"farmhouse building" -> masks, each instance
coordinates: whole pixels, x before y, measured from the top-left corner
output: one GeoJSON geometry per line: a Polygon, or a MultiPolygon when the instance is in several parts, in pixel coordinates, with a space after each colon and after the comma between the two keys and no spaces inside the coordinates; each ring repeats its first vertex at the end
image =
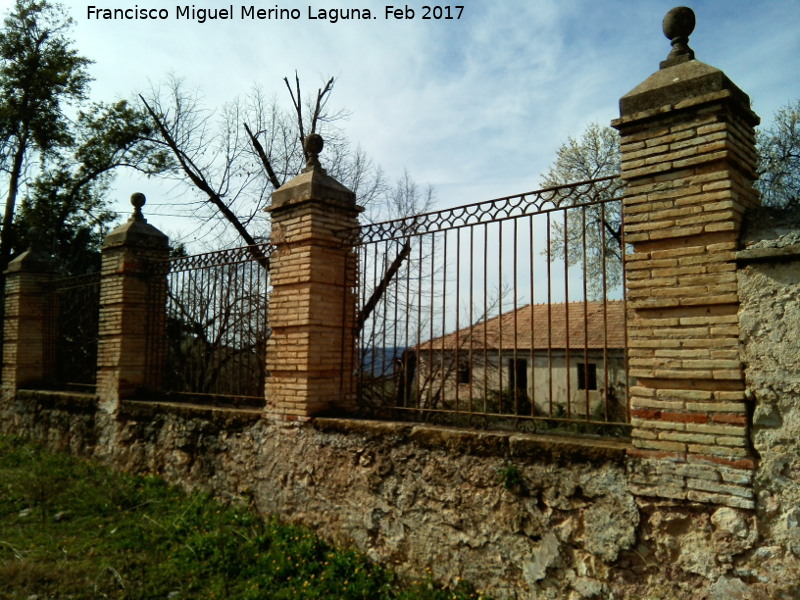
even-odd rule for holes
{"type": "Polygon", "coordinates": [[[625,403],[625,330],[624,303],[620,301],[597,302],[588,301],[554,304],[530,304],[418,345],[404,359],[407,394],[415,394],[425,408],[452,410],[477,410],[482,412],[531,416],[573,416],[606,420],[611,416],[618,416],[625,403]]]}

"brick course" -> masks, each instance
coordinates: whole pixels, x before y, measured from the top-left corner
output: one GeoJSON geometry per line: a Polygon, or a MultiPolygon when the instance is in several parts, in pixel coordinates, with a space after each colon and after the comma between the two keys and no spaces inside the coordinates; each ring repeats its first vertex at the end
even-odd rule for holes
{"type": "Polygon", "coordinates": [[[739,352],[738,298],[735,256],[743,213],[759,202],[751,184],[755,174],[754,126],[758,119],[750,110],[745,97],[720,71],[691,60],[661,70],[621,100],[621,117],[613,123],[621,135],[621,174],[626,183],[623,212],[627,242],[633,248],[626,258],[630,376],[638,381],[630,390],[633,448],[630,452],[630,480],[634,490],[641,495],[753,508],[752,471],[755,465],[749,446],[742,368],[739,352]]]}

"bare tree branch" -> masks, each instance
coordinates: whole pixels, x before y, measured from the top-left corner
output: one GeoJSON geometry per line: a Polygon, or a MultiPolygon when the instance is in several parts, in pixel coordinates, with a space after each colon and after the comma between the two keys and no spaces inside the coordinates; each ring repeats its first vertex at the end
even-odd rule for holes
{"type": "Polygon", "coordinates": [[[409,255],[411,251],[411,245],[407,240],[400,251],[384,274],[381,280],[373,291],[371,296],[360,312],[357,318],[357,330],[361,331],[365,322],[374,310],[381,298],[385,292],[387,287],[399,269],[403,262],[409,255]]]}
{"type": "MultiPolygon", "coordinates": [[[[294,79],[283,78],[291,103],[267,97],[257,85],[246,96],[232,100],[216,111],[203,106],[198,92],[186,89],[180,80],[173,78],[166,88],[158,88],[146,97],[150,109],[143,109],[149,123],[156,119],[154,141],[172,156],[175,169],[171,175],[199,194],[202,210],[197,212],[196,206],[189,207],[184,197],[177,202],[195,218],[206,217],[197,229],[203,237],[213,232],[220,235],[219,243],[229,244],[231,236],[262,241],[260,229],[268,230],[269,224],[262,210],[270,201],[270,194],[300,173],[307,161],[303,147],[298,142],[312,130],[325,136],[324,164],[329,174],[357,194],[358,204],[372,208],[372,217],[414,214],[413,206],[397,201],[394,187],[388,185],[380,168],[358,147],[348,140],[337,123],[348,116],[344,111],[331,111],[329,101],[336,80],[332,77],[323,81],[314,94],[305,96],[299,77],[296,73],[294,79]],[[241,234],[250,231],[250,237],[241,234]]],[[[420,194],[418,200],[429,200],[431,194],[407,185],[401,188],[405,196],[420,194]]]]}
{"type": "Polygon", "coordinates": [[[249,250],[253,255],[265,268],[269,268],[269,260],[262,252],[256,241],[244,227],[239,219],[230,209],[219,194],[214,190],[206,179],[202,172],[186,153],[182,151],[158,115],[141,94],[139,96],[146,109],[156,124],[166,144],[171,150],[178,161],[181,168],[187,176],[198,189],[205,193],[209,200],[233,226],[248,246],[249,250]]]}
{"type": "MultiPolygon", "coordinates": [[[[303,120],[302,99],[299,77],[296,71],[295,76],[295,90],[293,90],[287,77],[283,78],[289,92],[296,114],[300,143],[303,148],[304,156],[307,161],[308,157],[305,151],[304,142],[306,137],[305,128],[303,120]]],[[[332,91],[334,83],[334,79],[332,76],[326,83],[324,87],[318,90],[310,124],[311,128],[310,134],[317,133],[317,125],[321,117],[327,98],[332,91]]]]}
{"type": "MultiPolygon", "coordinates": [[[[292,89],[287,77],[284,77],[284,81],[289,91],[292,102],[294,106],[297,117],[297,121],[299,133],[299,139],[301,147],[304,147],[305,134],[304,129],[302,111],[302,102],[299,77],[296,71],[295,74],[296,94],[292,89]]],[[[307,161],[308,157],[304,148],[304,154],[307,161]]]]}
{"type": "Polygon", "coordinates": [[[252,132],[248,125],[245,122],[243,125],[250,139],[252,144],[264,167],[268,175],[269,181],[276,190],[281,187],[281,183],[278,179],[274,171],[271,163],[258,139],[252,132]]]}
{"type": "Polygon", "coordinates": [[[332,76],[323,88],[318,91],[315,106],[311,123],[311,134],[316,133],[316,129],[317,123],[320,118],[323,108],[327,100],[327,97],[333,89],[334,79],[332,76]]]}

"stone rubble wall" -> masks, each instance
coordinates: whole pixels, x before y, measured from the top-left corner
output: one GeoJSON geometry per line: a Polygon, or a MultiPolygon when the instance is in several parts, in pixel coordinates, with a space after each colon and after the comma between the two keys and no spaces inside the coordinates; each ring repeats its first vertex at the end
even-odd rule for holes
{"type": "Polygon", "coordinates": [[[395,568],[410,578],[428,577],[447,584],[463,578],[494,598],[540,600],[628,599],[632,600],[796,598],[798,593],[797,528],[797,482],[789,483],[790,472],[773,486],[775,509],[768,503],[754,511],[696,503],[640,498],[629,490],[624,444],[496,432],[479,432],[423,425],[321,418],[299,426],[279,425],[253,410],[231,410],[125,401],[116,415],[97,409],[97,398],[48,392],[22,392],[1,404],[0,429],[40,440],[51,447],[98,459],[124,471],[157,473],[185,488],[208,491],[224,501],[247,503],[263,514],[271,514],[315,528],[324,538],[361,549],[372,559],[395,568]]]}
{"type": "MultiPolygon", "coordinates": [[[[784,576],[800,582],[800,570],[797,566],[800,555],[800,418],[800,211],[788,212],[764,209],[753,214],[743,240],[745,249],[740,252],[739,280],[741,345],[748,392],[752,405],[751,441],[759,459],[754,485],[758,501],[759,532],[766,541],[760,552],[763,571],[781,572],[788,563],[795,564],[794,571],[784,576]]],[[[800,598],[800,583],[795,591],[800,598]]]]}

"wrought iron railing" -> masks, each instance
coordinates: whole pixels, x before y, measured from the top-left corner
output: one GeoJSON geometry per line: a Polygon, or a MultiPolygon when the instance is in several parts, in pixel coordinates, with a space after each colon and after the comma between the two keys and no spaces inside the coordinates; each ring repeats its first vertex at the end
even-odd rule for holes
{"type": "Polygon", "coordinates": [[[44,291],[49,309],[46,321],[46,350],[45,364],[49,365],[50,379],[47,383],[55,387],[83,391],[93,391],[96,382],[100,297],[100,272],[57,280],[44,291]]]}
{"type": "Polygon", "coordinates": [[[360,409],[365,415],[526,430],[627,435],[628,416],[623,263],[624,243],[621,218],[621,184],[618,178],[607,177],[365,226],[357,243],[360,266],[359,370],[358,383],[360,409]]]}
{"type": "Polygon", "coordinates": [[[177,258],[156,266],[166,279],[167,293],[166,333],[148,353],[158,375],[158,389],[177,398],[203,402],[227,402],[264,405],[265,354],[268,335],[269,258],[273,246],[260,244],[177,258]]]}

